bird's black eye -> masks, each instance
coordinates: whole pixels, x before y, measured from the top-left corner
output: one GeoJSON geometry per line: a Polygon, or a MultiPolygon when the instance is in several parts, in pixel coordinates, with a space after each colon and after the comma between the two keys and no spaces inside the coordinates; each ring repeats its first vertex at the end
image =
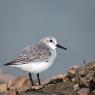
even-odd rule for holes
{"type": "Polygon", "coordinates": [[[51,39],[50,42],[53,42],[51,39]]]}

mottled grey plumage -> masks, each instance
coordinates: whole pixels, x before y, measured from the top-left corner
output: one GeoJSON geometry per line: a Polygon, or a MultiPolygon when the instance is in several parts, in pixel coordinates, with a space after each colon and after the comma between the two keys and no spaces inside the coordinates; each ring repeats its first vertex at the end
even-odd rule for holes
{"type": "MultiPolygon", "coordinates": [[[[50,48],[45,44],[42,42],[43,43],[38,43],[32,46],[28,47],[22,51],[20,55],[14,60],[10,62],[9,63],[9,64],[14,65],[19,64],[20,61],[20,65],[22,62],[22,64],[26,64],[30,62],[43,62],[41,61],[47,62],[48,60],[51,56],[50,57],[51,53],[50,48]]],[[[7,62],[7,64],[8,64],[8,63],[7,62]]]]}

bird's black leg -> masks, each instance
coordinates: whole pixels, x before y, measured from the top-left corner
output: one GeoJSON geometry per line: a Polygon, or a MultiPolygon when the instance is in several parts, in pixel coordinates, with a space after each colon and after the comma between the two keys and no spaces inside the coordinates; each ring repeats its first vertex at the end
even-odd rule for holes
{"type": "Polygon", "coordinates": [[[37,73],[37,76],[39,85],[41,85],[40,78],[39,77],[39,73],[37,73]]]}
{"type": "Polygon", "coordinates": [[[29,77],[32,84],[33,86],[34,84],[31,73],[29,71],[29,77]]]}

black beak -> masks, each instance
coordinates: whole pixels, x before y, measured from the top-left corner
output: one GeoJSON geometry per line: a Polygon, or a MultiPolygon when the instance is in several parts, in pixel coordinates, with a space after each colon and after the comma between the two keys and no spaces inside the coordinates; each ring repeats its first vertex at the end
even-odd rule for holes
{"type": "Polygon", "coordinates": [[[68,49],[58,44],[56,46],[59,48],[66,50],[68,49]]]}

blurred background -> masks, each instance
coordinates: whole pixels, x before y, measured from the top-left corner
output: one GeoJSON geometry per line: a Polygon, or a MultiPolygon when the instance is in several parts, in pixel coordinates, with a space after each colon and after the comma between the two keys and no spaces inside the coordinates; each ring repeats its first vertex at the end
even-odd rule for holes
{"type": "Polygon", "coordinates": [[[11,74],[16,76],[25,75],[29,73],[16,68],[6,67],[2,65],[4,64],[15,58],[15,57],[19,55],[20,51],[28,45],[35,43],[41,38],[45,36],[55,36],[59,43],[64,46],[68,48],[68,51],[57,49],[58,54],[56,59],[55,62],[51,68],[46,71],[41,73],[40,75],[42,79],[45,79],[49,77],[55,76],[56,74],[65,73],[66,71],[69,67],[82,64],[84,60],[89,61],[94,60],[95,56],[95,0],[0,0],[0,65],[3,70],[5,70],[6,73],[11,74]]]}

